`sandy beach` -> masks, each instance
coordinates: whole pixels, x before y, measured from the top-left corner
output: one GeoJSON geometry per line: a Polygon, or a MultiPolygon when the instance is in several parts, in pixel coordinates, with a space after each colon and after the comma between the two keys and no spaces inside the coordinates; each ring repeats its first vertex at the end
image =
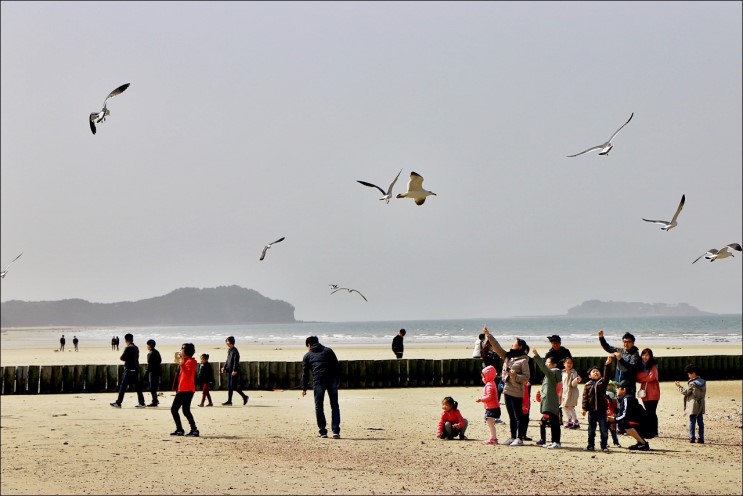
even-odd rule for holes
{"type": "MultiPolygon", "coordinates": [[[[682,398],[671,383],[661,383],[662,395],[658,410],[662,435],[651,441],[651,452],[631,452],[626,449],[632,442],[626,435],[619,438],[624,448],[613,448],[609,454],[584,452],[587,435],[585,422],[580,430],[563,430],[563,450],[546,450],[529,441],[524,447],[486,446],[481,441],[488,436],[481,405],[475,402],[482,388],[471,387],[341,390],[342,439],[317,439],[312,393],[303,399],[298,391],[251,391],[248,406],[219,406],[226,398],[226,391],[213,392],[215,408],[197,408],[200,393],[194,398],[193,409],[201,438],[170,437],[174,424],[169,410],[174,392],[163,392],[160,408],[135,409],[136,394],[127,392],[122,409],[110,408],[115,393],[2,396],[0,493],[7,494],[419,494],[567,494],[607,492],[614,494],[740,494],[743,483],[740,470],[742,459],[741,381],[712,381],[708,384],[705,446],[687,442],[687,421],[682,412],[682,398]],[[471,421],[467,441],[442,441],[434,437],[442,397],[449,395],[458,400],[462,414],[471,421]]],[[[27,350],[17,334],[3,332],[2,365],[100,363],[118,363],[120,354],[105,346],[80,347],[80,351],[54,352],[52,346],[27,350]]],[[[304,346],[277,347],[248,345],[241,347],[242,360],[301,360],[304,346]]],[[[471,347],[406,347],[406,358],[445,358],[469,356],[471,347]]],[[[738,346],[721,346],[657,349],[656,355],[683,355],[740,353],[738,346]]],[[[388,347],[338,347],[339,359],[391,358],[388,347]]],[[[539,436],[537,403],[533,404],[528,435],[536,441],[539,436]]],[[[574,355],[602,355],[598,346],[571,346],[574,355]]],[[[225,348],[196,345],[197,352],[209,352],[218,361],[227,353],[225,348]]],[[[507,425],[496,427],[501,441],[509,436],[507,425]]],[[[176,349],[162,348],[164,358],[176,349]]]]}

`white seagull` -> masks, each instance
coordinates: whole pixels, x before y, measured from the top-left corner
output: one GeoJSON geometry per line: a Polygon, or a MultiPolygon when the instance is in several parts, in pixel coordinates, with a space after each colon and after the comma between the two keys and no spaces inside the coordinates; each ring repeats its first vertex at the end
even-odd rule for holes
{"type": "Polygon", "coordinates": [[[644,221],[662,225],[661,230],[667,231],[677,226],[677,218],[683,207],[685,202],[685,195],[682,195],[682,197],[676,211],[673,216],[670,222],[661,220],[651,220],[642,218],[644,221]]]}
{"type": "Polygon", "coordinates": [[[358,293],[364,300],[368,302],[367,298],[360,292],[357,290],[350,288],[337,287],[339,286],[331,283],[331,290],[332,288],[331,294],[333,294],[338,291],[343,290],[347,290],[349,293],[354,292],[358,293]]]}
{"type": "Polygon", "coordinates": [[[22,251],[18,256],[13,259],[10,263],[6,265],[0,273],[0,278],[4,278],[6,275],[11,264],[17,260],[23,253],[22,251]]]}
{"type": "Polygon", "coordinates": [[[388,204],[392,196],[392,191],[395,184],[402,170],[402,168],[395,178],[390,184],[386,192],[380,187],[374,184],[364,181],[356,180],[363,185],[376,188],[381,192],[383,196],[380,200],[385,200],[387,204],[388,204]]]}
{"type": "Polygon", "coordinates": [[[126,83],[113,90],[106,98],[104,102],[102,110],[98,112],[91,113],[89,117],[90,127],[91,130],[94,135],[96,134],[96,123],[100,123],[105,121],[106,117],[110,115],[110,112],[107,108],[106,103],[108,99],[112,97],[120,94],[124,91],[129,87],[130,83],[126,83]]]}
{"type": "Polygon", "coordinates": [[[281,238],[275,241],[264,246],[260,259],[261,261],[264,260],[267,251],[273,244],[278,243],[284,240],[285,238],[286,237],[281,237],[281,238]]]}
{"type": "Polygon", "coordinates": [[[599,155],[607,155],[613,147],[611,143],[612,141],[622,129],[625,126],[630,122],[634,114],[633,112],[628,120],[611,136],[608,141],[600,145],[598,145],[581,152],[574,155],[569,155],[566,157],[573,157],[597,150],[600,150],[599,155]]]}
{"type": "Polygon", "coordinates": [[[427,196],[433,195],[438,196],[434,193],[423,189],[422,184],[424,178],[415,172],[411,172],[407,187],[407,191],[402,194],[398,194],[395,198],[410,198],[414,199],[417,205],[422,205],[425,201],[427,196]]]}
{"type": "Polygon", "coordinates": [[[691,263],[694,263],[703,257],[711,262],[717,259],[723,259],[729,257],[734,257],[733,253],[729,252],[727,248],[740,252],[742,251],[741,245],[737,243],[732,243],[727,245],[719,250],[713,248],[708,251],[704,254],[700,256],[691,263]]]}

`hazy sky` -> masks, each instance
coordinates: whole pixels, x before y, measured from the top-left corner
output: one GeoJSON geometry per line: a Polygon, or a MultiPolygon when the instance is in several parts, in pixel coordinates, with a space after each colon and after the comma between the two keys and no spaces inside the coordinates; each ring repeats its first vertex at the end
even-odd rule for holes
{"type": "Polygon", "coordinates": [[[742,257],[690,263],[709,249],[742,241],[742,2],[610,2],[540,3],[462,2],[74,3],[1,2],[1,266],[23,251],[2,282],[2,301],[80,298],[95,302],[133,301],[162,295],[181,287],[243,286],[296,306],[296,319],[342,321],[495,317],[560,314],[588,299],[676,303],[686,302],[708,312],[741,313],[742,257]],[[408,199],[379,200],[379,192],[356,183],[360,179],[385,187],[402,168],[394,194],[404,192],[411,170],[425,177],[424,187],[437,193],[420,206],[408,199]],[[107,102],[111,115],[92,136],[87,120],[112,89],[129,81],[129,90],[107,102]],[[634,111],[634,118],[616,138],[610,155],[565,156],[605,142],[634,111]],[[666,232],[640,218],[670,220],[683,193],[687,199],[676,229],[666,232]],[[347,291],[329,295],[329,283],[359,289],[369,301],[347,291]],[[262,246],[282,236],[287,238],[259,261],[262,246]]]}

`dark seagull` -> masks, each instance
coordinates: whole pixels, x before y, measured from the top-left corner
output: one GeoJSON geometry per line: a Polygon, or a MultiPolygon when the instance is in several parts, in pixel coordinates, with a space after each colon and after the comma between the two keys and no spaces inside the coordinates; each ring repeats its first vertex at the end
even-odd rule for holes
{"type": "Polygon", "coordinates": [[[281,237],[281,238],[275,241],[264,246],[260,259],[261,261],[264,260],[267,251],[273,244],[278,243],[284,240],[285,238],[286,237],[281,237]]]}
{"type": "Polygon", "coordinates": [[[16,257],[9,263],[4,267],[0,273],[0,278],[4,278],[6,275],[11,264],[17,260],[19,258],[20,258],[23,253],[23,252],[16,257]]]}
{"type": "Polygon", "coordinates": [[[655,220],[651,220],[642,218],[644,221],[662,225],[661,230],[667,231],[677,226],[677,218],[683,207],[685,202],[685,195],[683,195],[677,209],[672,218],[671,221],[655,220]]]}
{"type": "Polygon", "coordinates": [[[634,114],[633,112],[629,119],[610,137],[608,141],[600,145],[595,146],[574,155],[569,155],[566,157],[574,157],[590,152],[597,150],[600,150],[598,154],[601,155],[607,155],[613,147],[612,141],[622,129],[624,127],[630,122],[634,114]]]}
{"type": "Polygon", "coordinates": [[[727,250],[730,249],[740,252],[742,251],[741,245],[737,243],[732,243],[727,245],[719,250],[713,248],[708,251],[704,254],[700,256],[691,263],[694,263],[703,257],[711,262],[716,260],[734,256],[732,252],[727,250]]]}
{"type": "Polygon", "coordinates": [[[112,97],[120,94],[126,90],[129,87],[130,83],[126,83],[113,90],[106,98],[104,101],[103,107],[101,111],[96,113],[91,113],[89,117],[90,127],[91,130],[94,135],[96,134],[96,124],[105,121],[106,117],[110,115],[110,112],[107,108],[106,103],[108,99],[112,97]]]}
{"type": "Polygon", "coordinates": [[[394,179],[390,184],[386,192],[380,187],[374,184],[365,181],[357,180],[360,184],[370,187],[377,188],[381,192],[383,196],[380,200],[385,200],[387,204],[388,204],[392,196],[392,191],[395,184],[402,170],[402,168],[394,179]]]}

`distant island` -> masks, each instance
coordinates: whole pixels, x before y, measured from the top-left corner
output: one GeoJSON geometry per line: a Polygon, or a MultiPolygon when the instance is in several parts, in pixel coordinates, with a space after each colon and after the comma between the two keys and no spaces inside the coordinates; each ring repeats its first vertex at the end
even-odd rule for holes
{"type": "Polygon", "coordinates": [[[12,300],[0,304],[0,327],[97,326],[223,325],[265,323],[295,323],[294,306],[284,301],[270,299],[253,290],[234,285],[214,288],[181,288],[162,296],[132,302],[94,303],[81,299],[35,302],[12,300]]]}
{"type": "Polygon", "coordinates": [[[702,311],[686,303],[672,304],[660,303],[625,302],[611,301],[589,300],[569,309],[567,313],[568,317],[621,317],[644,316],[692,316],[713,315],[713,313],[702,311]]]}

